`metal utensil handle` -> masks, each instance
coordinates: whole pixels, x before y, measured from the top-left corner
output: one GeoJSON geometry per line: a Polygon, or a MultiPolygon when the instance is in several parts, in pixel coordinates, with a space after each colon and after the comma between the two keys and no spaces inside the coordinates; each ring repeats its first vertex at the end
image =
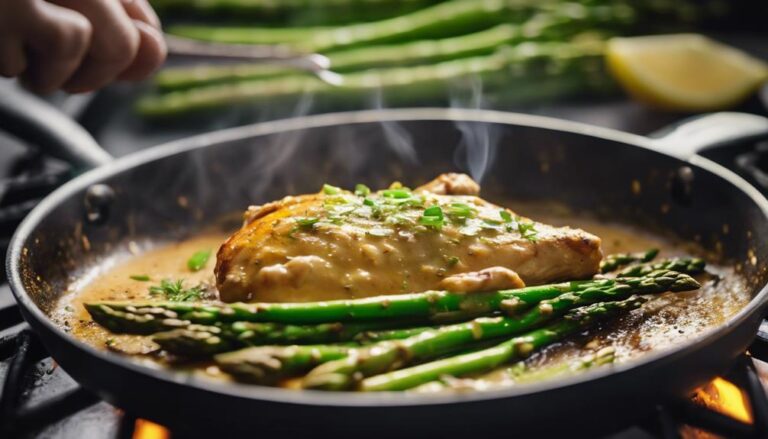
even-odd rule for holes
{"type": "Polygon", "coordinates": [[[705,150],[724,145],[768,138],[768,118],[756,114],[733,112],[720,112],[691,117],[654,133],[649,136],[653,139],[651,143],[654,148],[682,159],[687,160],[705,150]]]}
{"type": "Polygon", "coordinates": [[[191,39],[164,34],[169,53],[184,56],[220,58],[238,60],[243,60],[284,65],[314,72],[329,69],[330,65],[329,59],[323,55],[311,53],[299,53],[284,46],[274,45],[225,44],[191,39]]]}

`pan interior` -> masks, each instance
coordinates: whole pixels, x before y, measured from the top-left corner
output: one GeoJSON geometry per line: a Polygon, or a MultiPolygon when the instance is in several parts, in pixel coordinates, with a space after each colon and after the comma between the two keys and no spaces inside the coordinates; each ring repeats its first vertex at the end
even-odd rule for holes
{"type": "Polygon", "coordinates": [[[466,172],[483,181],[484,197],[500,204],[530,209],[533,217],[542,205],[557,206],[577,215],[586,214],[600,222],[626,223],[676,242],[685,242],[712,260],[739,272],[739,280],[747,279],[735,288],[745,305],[766,282],[765,247],[757,245],[759,237],[768,236],[763,213],[742,191],[706,170],[692,167],[693,175],[682,198],[678,188],[682,162],[647,150],[580,134],[523,126],[437,120],[370,123],[311,128],[225,142],[205,148],[191,149],[109,175],[102,181],[114,190],[115,197],[106,222],[96,225],[85,220],[83,204],[86,188],[80,187],[60,202],[27,239],[22,257],[24,287],[41,310],[52,314],[64,293],[78,287],[78,282],[131,253],[134,243],[144,246],[187,239],[250,204],[257,204],[291,194],[315,192],[324,182],[348,188],[361,181],[371,187],[383,187],[396,179],[414,187],[443,172],[466,172]]]}

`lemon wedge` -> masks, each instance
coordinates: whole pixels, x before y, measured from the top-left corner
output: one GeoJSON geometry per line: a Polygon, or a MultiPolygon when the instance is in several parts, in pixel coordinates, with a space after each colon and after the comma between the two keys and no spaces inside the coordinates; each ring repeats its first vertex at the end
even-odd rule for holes
{"type": "Polygon", "coordinates": [[[737,104],[754,92],[768,77],[768,64],[741,51],[697,34],[677,34],[610,39],[606,49],[606,59],[610,70],[621,85],[634,97],[653,106],[672,110],[689,111],[707,111],[724,109],[737,104]]]}

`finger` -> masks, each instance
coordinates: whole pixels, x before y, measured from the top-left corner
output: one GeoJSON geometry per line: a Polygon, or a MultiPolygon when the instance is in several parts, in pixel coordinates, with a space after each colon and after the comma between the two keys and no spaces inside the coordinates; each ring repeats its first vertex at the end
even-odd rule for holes
{"type": "Polygon", "coordinates": [[[161,24],[159,18],[153,9],[146,0],[121,0],[124,8],[130,17],[135,20],[139,20],[152,26],[157,29],[161,29],[161,24]]]}
{"type": "Polygon", "coordinates": [[[166,46],[161,32],[156,28],[142,21],[134,20],[134,23],[140,34],[140,42],[139,49],[131,65],[118,76],[118,79],[125,80],[139,80],[147,77],[162,64],[166,56],[166,46]]]}
{"type": "Polygon", "coordinates": [[[23,45],[20,39],[9,37],[0,38],[0,76],[11,78],[21,75],[27,69],[27,58],[24,52],[23,45]]]}
{"type": "Polygon", "coordinates": [[[139,48],[140,37],[139,32],[118,0],[50,0],[60,5],[77,11],[84,15],[93,25],[93,29],[90,48],[85,58],[80,66],[70,79],[65,83],[63,88],[70,92],[81,92],[93,90],[102,87],[112,81],[131,64],[139,48]]]}
{"type": "Polygon", "coordinates": [[[22,82],[32,90],[42,93],[47,93],[61,87],[79,66],[89,47],[92,29],[89,21],[79,13],[44,1],[29,2],[30,8],[19,14],[20,19],[27,20],[23,29],[26,48],[28,66],[21,78],[22,82]]]}

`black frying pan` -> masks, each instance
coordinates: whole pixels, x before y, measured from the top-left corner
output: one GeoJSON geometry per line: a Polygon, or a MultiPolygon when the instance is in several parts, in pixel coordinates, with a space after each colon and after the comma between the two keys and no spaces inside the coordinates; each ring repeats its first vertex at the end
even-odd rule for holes
{"type": "Polygon", "coordinates": [[[247,126],[177,141],[119,159],[81,175],[49,196],[30,214],[16,232],[7,257],[8,276],[23,314],[54,357],[81,384],[115,405],[161,423],[199,433],[223,427],[256,435],[293,434],[300,436],[415,435],[421,437],[466,434],[532,434],[540,436],[583,430],[604,431],[643,416],[654,402],[683,395],[725,369],[749,345],[768,305],[768,201],[740,177],[695,153],[695,149],[768,134],[768,120],[738,113],[713,115],[682,125],[657,140],[553,119],[487,111],[429,109],[330,114],[247,126]],[[112,353],[96,350],[62,331],[47,315],[70,278],[125,249],[128,239],[179,239],[220,217],[252,203],[314,190],[325,182],[347,187],[362,181],[376,188],[396,178],[416,185],[441,172],[470,169],[462,139],[470,132],[481,138],[487,135],[499,144],[482,181],[492,198],[551,200],[620,220],[670,231],[683,239],[698,240],[706,247],[720,241],[725,259],[741,264],[753,298],[749,305],[719,328],[673,350],[648,354],[636,361],[559,380],[480,393],[435,395],[391,393],[365,394],[310,392],[213,382],[179,372],[145,367],[112,353]],[[633,179],[643,184],[639,195],[631,191],[633,179]],[[182,195],[190,201],[187,206],[176,202],[182,195]],[[723,235],[723,223],[733,232],[723,235]]]}

